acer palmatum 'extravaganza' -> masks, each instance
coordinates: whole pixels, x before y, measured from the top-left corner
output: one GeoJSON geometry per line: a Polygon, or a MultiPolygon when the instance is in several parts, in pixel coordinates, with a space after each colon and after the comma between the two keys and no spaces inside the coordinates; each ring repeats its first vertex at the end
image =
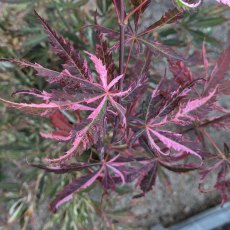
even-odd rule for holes
{"type": "MultiPolygon", "coordinates": [[[[54,213],[59,206],[71,199],[75,193],[90,186],[97,181],[106,190],[115,189],[117,185],[135,182],[139,189],[134,197],[140,197],[153,188],[158,174],[163,169],[179,173],[199,169],[201,177],[199,187],[201,191],[205,191],[204,186],[206,177],[215,170],[217,178],[214,188],[220,192],[223,203],[230,197],[230,181],[228,177],[230,151],[228,145],[223,143],[223,149],[217,145],[206,129],[210,127],[215,130],[226,129],[230,128],[229,110],[220,106],[218,102],[222,95],[229,95],[230,81],[225,78],[229,66],[230,56],[230,44],[219,57],[214,67],[210,68],[206,53],[205,44],[202,49],[203,71],[201,75],[194,74],[186,65],[187,61],[179,53],[155,40],[151,40],[151,33],[158,28],[166,24],[178,23],[183,17],[185,9],[174,2],[176,7],[167,11],[160,19],[144,29],[139,28],[141,17],[151,1],[131,0],[133,9],[126,13],[124,1],[114,0],[113,3],[119,26],[117,31],[105,28],[96,23],[93,27],[96,31],[96,50],[93,54],[86,51],[82,54],[74,48],[73,44],[61,36],[54,30],[35,12],[49,38],[53,50],[63,62],[62,71],[51,70],[38,64],[23,60],[5,59],[0,61],[9,61],[35,70],[38,76],[44,78],[50,85],[49,90],[40,91],[36,89],[15,91],[14,95],[29,95],[37,98],[43,102],[37,103],[15,103],[4,99],[0,100],[10,106],[28,113],[50,118],[55,130],[49,133],[41,132],[42,137],[62,142],[69,147],[67,151],[59,156],[51,154],[45,159],[47,164],[30,164],[35,167],[59,174],[77,171],[81,171],[80,175],[62,190],[50,204],[50,208],[54,213]],[[172,77],[170,79],[166,70],[162,75],[162,79],[155,85],[148,83],[152,77],[149,71],[151,63],[156,55],[166,57],[172,77]],[[213,152],[208,152],[204,147],[204,140],[208,141],[213,147],[213,152]],[[107,38],[114,41],[113,46],[109,47],[107,38]],[[119,54],[119,60],[112,59],[115,53],[119,54]]],[[[200,1],[178,1],[194,6],[200,1]]],[[[221,1],[228,5],[229,1],[221,1]]]]}

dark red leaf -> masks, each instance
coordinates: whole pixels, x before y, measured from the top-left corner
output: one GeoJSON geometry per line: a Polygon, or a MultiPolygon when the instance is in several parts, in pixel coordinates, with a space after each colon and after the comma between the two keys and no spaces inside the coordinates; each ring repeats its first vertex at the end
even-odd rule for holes
{"type": "Polygon", "coordinates": [[[175,9],[170,9],[162,16],[160,20],[154,23],[148,27],[142,32],[138,35],[141,36],[142,36],[146,34],[151,32],[157,28],[162,26],[166,24],[170,24],[175,22],[180,19],[183,18],[183,12],[178,9],[179,8],[173,8],[175,9]]]}
{"type": "Polygon", "coordinates": [[[66,64],[63,66],[67,69],[73,74],[77,71],[80,73],[81,77],[87,79],[91,79],[91,73],[89,69],[85,60],[81,58],[80,54],[75,49],[72,43],[66,40],[48,25],[44,19],[40,17],[36,11],[34,11],[38,19],[39,19],[45,30],[48,35],[50,42],[55,53],[62,59],[63,59],[66,64]]]}
{"type": "Polygon", "coordinates": [[[83,189],[85,189],[93,184],[95,181],[99,176],[101,172],[101,170],[100,170],[90,174],[83,176],[71,182],[71,183],[64,187],[64,189],[60,192],[58,194],[54,200],[50,203],[50,210],[55,213],[57,210],[57,208],[68,201],[73,198],[74,193],[83,189]]]}

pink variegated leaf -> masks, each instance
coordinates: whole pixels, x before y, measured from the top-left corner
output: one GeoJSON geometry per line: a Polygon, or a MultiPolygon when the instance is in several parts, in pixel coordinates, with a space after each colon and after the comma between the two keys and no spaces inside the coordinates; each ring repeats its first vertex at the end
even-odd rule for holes
{"type": "Polygon", "coordinates": [[[46,159],[48,162],[55,163],[64,161],[68,159],[73,156],[74,152],[76,152],[80,154],[94,144],[96,144],[101,135],[103,131],[103,120],[106,113],[107,103],[107,98],[105,97],[97,107],[89,116],[87,120],[83,123],[75,126],[75,137],[73,137],[74,141],[73,140],[72,146],[64,155],[58,158],[50,159],[46,159]]]}
{"type": "Polygon", "coordinates": [[[72,73],[74,73],[73,68],[77,71],[78,71],[82,78],[86,78],[91,79],[91,73],[87,66],[85,61],[81,58],[79,52],[76,51],[72,43],[66,40],[50,27],[42,17],[41,18],[35,10],[34,12],[36,16],[39,20],[44,28],[44,29],[48,35],[50,43],[55,53],[67,63],[63,66],[67,69],[72,73]]]}
{"type": "Polygon", "coordinates": [[[104,106],[105,107],[107,103],[107,98],[106,95],[100,103],[98,107],[89,115],[88,119],[93,119],[97,118],[97,117],[100,113],[104,106]]]}
{"type": "Polygon", "coordinates": [[[105,97],[106,96],[102,94],[100,95],[95,96],[88,98],[87,97],[84,101],[87,103],[91,103],[99,100],[100,99],[105,97]]]}
{"type": "Polygon", "coordinates": [[[94,93],[80,92],[76,92],[76,88],[73,90],[69,88],[66,88],[62,89],[52,89],[49,91],[50,97],[50,101],[55,102],[60,101],[76,102],[80,104],[87,103],[88,105],[88,102],[87,102],[90,98],[94,98],[98,95],[100,95],[100,93],[94,93]]]}
{"type": "Polygon", "coordinates": [[[193,121],[196,119],[192,116],[187,116],[189,115],[183,116],[181,116],[180,110],[176,115],[171,121],[175,124],[181,126],[187,126],[193,124],[193,121]]]}
{"type": "Polygon", "coordinates": [[[193,79],[192,73],[190,69],[183,63],[185,62],[173,60],[172,59],[168,59],[170,70],[173,75],[174,78],[177,83],[181,85],[185,85],[187,83],[192,81],[193,79]]]}
{"type": "Polygon", "coordinates": [[[110,96],[109,95],[109,100],[114,109],[118,112],[121,118],[123,125],[126,126],[126,110],[122,105],[118,103],[110,96]]]}
{"type": "Polygon", "coordinates": [[[115,78],[110,82],[108,86],[108,90],[114,86],[123,76],[123,75],[124,74],[120,75],[115,78]]]}
{"type": "Polygon", "coordinates": [[[119,92],[114,92],[113,94],[113,92],[109,94],[111,98],[112,97],[123,97],[127,95],[131,90],[131,88],[128,88],[127,90],[119,92]]]}
{"type": "Polygon", "coordinates": [[[140,101],[140,95],[142,95],[143,94],[145,89],[147,89],[148,84],[147,79],[147,75],[145,74],[141,74],[141,75],[136,77],[138,78],[134,81],[132,83],[130,86],[130,90],[128,94],[124,97],[128,104],[128,102],[138,101],[138,98],[140,101]]]}
{"type": "Polygon", "coordinates": [[[129,142],[129,147],[131,150],[132,146],[136,143],[134,142],[141,141],[139,139],[144,135],[142,134],[146,131],[143,129],[141,129],[139,130],[132,135],[132,137],[129,142]]]}
{"type": "Polygon", "coordinates": [[[102,186],[107,190],[111,189],[114,190],[115,190],[116,186],[116,184],[119,184],[120,182],[120,177],[118,177],[111,175],[109,168],[110,167],[105,167],[103,173],[104,174],[102,179],[101,182],[102,186]]]}
{"type": "Polygon", "coordinates": [[[48,114],[56,109],[73,110],[89,110],[89,111],[93,110],[93,108],[83,105],[79,104],[75,102],[70,103],[66,102],[67,103],[59,102],[53,102],[36,104],[30,103],[32,104],[22,103],[17,103],[5,100],[5,99],[0,98],[0,102],[1,101],[6,104],[10,107],[16,108],[22,111],[24,111],[31,114],[38,115],[48,115],[48,114]]]}
{"type": "Polygon", "coordinates": [[[191,101],[190,101],[186,104],[185,108],[183,108],[181,112],[183,114],[181,115],[187,114],[197,109],[207,103],[216,93],[217,89],[214,89],[208,96],[198,99],[191,101]]]}
{"type": "Polygon", "coordinates": [[[139,183],[140,183],[140,187],[144,194],[152,189],[152,188],[155,184],[157,176],[158,165],[158,161],[154,161],[152,162],[151,163],[152,167],[150,168],[149,169],[149,170],[145,172],[146,174],[144,175],[139,183]]]}
{"type": "Polygon", "coordinates": [[[158,116],[160,117],[164,117],[172,112],[177,108],[178,108],[178,106],[180,102],[185,96],[186,95],[178,95],[180,96],[173,97],[171,101],[168,101],[168,104],[165,105],[163,109],[162,108],[158,116]]]}
{"type": "Polygon", "coordinates": [[[64,131],[53,131],[49,133],[41,132],[40,133],[40,134],[43,138],[55,140],[60,141],[67,142],[65,141],[70,141],[73,135],[72,133],[68,133],[64,131]]]}
{"type": "Polygon", "coordinates": [[[138,182],[141,182],[142,179],[148,172],[152,167],[152,163],[154,162],[151,161],[137,168],[133,168],[127,173],[126,180],[128,183],[132,182],[137,179],[138,179],[136,184],[137,187],[139,184],[138,182]]]}
{"type": "Polygon", "coordinates": [[[148,121],[151,119],[156,117],[159,113],[166,103],[166,99],[162,94],[158,94],[156,95],[152,95],[150,100],[148,106],[146,113],[145,120],[148,121]]]}
{"type": "MultiPolygon", "coordinates": [[[[35,167],[59,174],[80,171],[81,176],[68,185],[57,196],[50,205],[50,209],[54,212],[63,204],[72,198],[75,193],[91,186],[97,179],[105,189],[115,189],[117,184],[124,184],[137,180],[137,184],[143,192],[138,197],[151,190],[161,169],[181,173],[199,169],[207,158],[217,159],[216,155],[207,154],[199,149],[199,141],[205,144],[205,127],[209,125],[215,128],[218,126],[229,127],[228,116],[229,112],[228,108],[221,108],[217,101],[219,95],[224,94],[228,95],[228,80],[223,79],[229,64],[229,47],[223,52],[210,76],[208,76],[208,62],[204,45],[202,50],[203,60],[206,75],[204,80],[199,73],[196,77],[185,64],[185,59],[173,49],[157,41],[150,41],[144,35],[166,24],[173,23],[183,17],[183,9],[179,7],[169,11],[159,20],[151,25],[144,31],[139,33],[137,26],[139,17],[151,0],[131,0],[135,7],[131,13],[121,12],[118,8],[122,7],[122,1],[113,0],[118,18],[124,13],[125,20],[137,15],[135,23],[128,23],[125,27],[124,45],[131,49],[124,64],[126,77],[123,83],[123,75],[117,75],[115,69],[115,63],[112,56],[112,50],[121,46],[119,39],[115,41],[114,47],[110,48],[99,31],[96,35],[96,49],[95,53],[86,52],[95,71],[92,75],[87,62],[74,47],[73,43],[59,35],[35,12],[49,38],[51,44],[54,51],[63,61],[61,71],[50,70],[36,63],[11,59],[0,59],[0,61],[9,61],[25,67],[33,68],[39,76],[48,81],[47,91],[41,91],[34,89],[17,91],[13,94],[33,96],[43,101],[36,104],[10,102],[4,99],[0,100],[12,107],[34,114],[48,117],[55,128],[49,133],[40,133],[43,137],[65,143],[66,152],[61,155],[47,153],[47,160],[50,166],[31,164],[35,167]],[[167,57],[173,77],[169,79],[166,75],[166,70],[163,77],[158,76],[149,84],[148,80],[152,56],[162,54],[167,57]],[[186,133],[195,129],[198,134],[192,142],[187,139],[186,133]],[[192,86],[201,80],[205,81],[204,91],[201,84],[196,88],[192,86]],[[81,159],[89,163],[80,162],[67,164],[67,159],[72,161],[81,159]],[[211,110],[221,113],[213,117],[209,116],[211,110]],[[118,87],[118,82],[122,80],[122,87],[118,87]],[[140,53],[145,46],[144,55],[140,53]],[[133,44],[136,49],[136,53],[133,52],[133,44]]],[[[228,169],[229,146],[225,147],[223,154],[215,145],[214,141],[210,140],[225,161],[217,165],[217,176],[218,182],[213,186],[225,196],[227,187],[230,183],[226,177],[228,169]]],[[[202,0],[175,0],[184,3],[186,7],[195,8],[200,4],[202,0]]],[[[103,28],[106,34],[109,30],[96,25],[100,32],[103,28]]],[[[114,32],[112,38],[118,38],[119,33],[114,32]]]]}
{"type": "Polygon", "coordinates": [[[189,155],[190,154],[184,151],[180,151],[176,153],[175,153],[172,155],[170,155],[170,160],[171,158],[173,162],[174,160],[174,162],[182,160],[188,157],[189,155]]]}
{"type": "Polygon", "coordinates": [[[215,0],[218,2],[225,5],[230,7],[230,0],[215,0]]]}
{"type": "Polygon", "coordinates": [[[60,85],[62,86],[66,86],[72,85],[75,89],[78,88],[85,89],[83,90],[90,91],[99,91],[99,92],[103,91],[103,89],[101,85],[97,83],[90,81],[86,79],[79,78],[78,75],[73,75],[66,69],[61,72],[59,77],[54,79],[53,80],[51,83],[55,83],[60,85]]]}
{"type": "Polygon", "coordinates": [[[151,161],[140,168],[136,170],[133,170],[135,171],[131,173],[134,175],[130,175],[128,179],[131,180],[134,176],[135,180],[137,177],[138,179],[136,183],[136,187],[139,186],[143,192],[140,194],[135,195],[133,198],[138,198],[144,196],[146,192],[150,191],[155,184],[156,179],[157,175],[158,167],[158,161],[156,160],[151,160],[151,161]]]}
{"type": "Polygon", "coordinates": [[[139,160],[138,158],[136,159],[132,157],[129,158],[125,157],[120,157],[119,154],[108,161],[103,163],[101,163],[105,165],[103,173],[102,185],[107,189],[112,189],[114,190],[116,186],[116,184],[124,184],[128,182],[127,179],[127,175],[130,171],[131,169],[132,168],[126,165],[134,161],[138,161],[139,160]]]}
{"type": "Polygon", "coordinates": [[[92,168],[96,166],[100,166],[102,164],[100,163],[90,163],[78,162],[80,163],[63,164],[55,166],[48,166],[40,164],[29,163],[30,166],[42,169],[48,172],[52,172],[56,174],[62,174],[71,172],[76,171],[80,171],[88,168],[92,168]]]}
{"type": "Polygon", "coordinates": [[[107,164],[107,167],[111,169],[110,170],[114,172],[118,177],[120,177],[121,180],[123,185],[126,183],[125,177],[122,172],[115,167],[111,166],[113,165],[107,164]]]}
{"type": "Polygon", "coordinates": [[[37,63],[32,63],[26,60],[8,59],[0,59],[0,63],[2,61],[14,63],[19,65],[23,67],[30,67],[37,71],[37,74],[42,77],[44,77],[47,81],[52,82],[52,79],[55,79],[59,77],[60,73],[60,72],[55,71],[44,67],[37,63]]]}
{"type": "Polygon", "coordinates": [[[51,99],[52,95],[52,94],[45,91],[41,91],[36,89],[33,89],[29,90],[18,90],[13,93],[12,96],[23,94],[30,95],[40,98],[41,98],[45,101],[49,101],[51,99]]]}
{"type": "Polygon", "coordinates": [[[106,91],[108,87],[107,82],[107,73],[108,75],[106,67],[102,62],[102,60],[101,60],[94,55],[86,51],[84,52],[89,55],[90,58],[93,62],[96,70],[99,75],[99,77],[103,86],[103,87],[106,91]]]}
{"type": "Polygon", "coordinates": [[[25,60],[9,59],[0,59],[0,63],[2,61],[6,62],[10,62],[21,65],[21,66],[26,67],[30,67],[34,69],[37,73],[38,76],[43,77],[47,82],[52,83],[58,84],[63,87],[70,86],[74,88],[78,88],[80,87],[85,89],[90,90],[102,91],[102,87],[98,84],[93,82],[86,79],[79,78],[78,76],[74,75],[73,75],[66,69],[61,72],[58,72],[44,67],[39,64],[30,62],[25,60]]]}
{"type": "Polygon", "coordinates": [[[148,139],[148,141],[152,149],[156,150],[157,152],[163,155],[167,155],[166,156],[170,153],[166,152],[166,153],[162,151],[161,151],[160,147],[156,144],[156,142],[152,136],[152,134],[151,136],[152,130],[148,128],[147,127],[146,132],[148,139]]]}
{"type": "Polygon", "coordinates": [[[4,103],[8,106],[14,108],[16,108],[22,111],[24,111],[30,114],[45,116],[49,115],[53,110],[58,108],[60,107],[56,104],[52,103],[46,103],[36,104],[30,103],[32,104],[22,103],[17,103],[5,100],[5,99],[0,98],[0,101],[4,103]]]}
{"type": "Polygon", "coordinates": [[[139,137],[139,141],[138,139],[140,145],[145,151],[148,155],[152,157],[152,156],[156,154],[155,153],[151,148],[151,147],[148,143],[148,139],[144,136],[139,137]]]}
{"type": "Polygon", "coordinates": [[[211,73],[211,74],[207,81],[205,85],[204,93],[203,93],[204,95],[208,94],[209,91],[214,88],[222,82],[229,68],[230,64],[230,44],[229,42],[228,46],[222,53],[219,57],[215,66],[211,73]]]}
{"type": "Polygon", "coordinates": [[[94,110],[94,109],[88,106],[83,105],[80,103],[86,103],[88,104],[96,101],[105,96],[102,94],[97,95],[97,94],[75,93],[75,95],[73,95],[66,93],[62,90],[53,90],[49,93],[45,91],[40,91],[36,89],[31,89],[33,90],[19,90],[13,93],[12,96],[16,95],[17,94],[23,94],[32,95],[39,98],[42,98],[47,104],[52,103],[57,104],[57,106],[60,106],[60,109],[71,110],[78,110],[76,109],[83,110],[94,110]],[[79,99],[76,101],[74,100],[79,99]],[[62,101],[67,101],[65,102],[62,101]]]}
{"type": "Polygon", "coordinates": [[[187,83],[182,86],[181,86],[176,90],[171,93],[170,98],[164,107],[161,111],[158,116],[161,117],[163,117],[169,114],[174,111],[179,107],[181,100],[187,96],[191,90],[191,87],[200,79],[196,79],[192,81],[187,83]]]}
{"type": "Polygon", "coordinates": [[[85,176],[83,176],[73,181],[68,185],[64,187],[64,188],[56,197],[50,204],[50,210],[55,213],[57,211],[58,207],[65,203],[71,199],[73,198],[74,193],[83,189],[85,189],[92,185],[97,179],[100,175],[102,171],[102,167],[101,169],[91,174],[89,174],[85,176]]]}
{"type": "Polygon", "coordinates": [[[67,105],[64,104],[64,103],[60,105],[59,109],[60,108],[64,110],[70,110],[77,111],[75,110],[89,111],[93,111],[94,109],[94,108],[87,106],[76,103],[78,102],[73,102],[72,104],[71,102],[69,106],[67,102],[67,105]]]}
{"type": "Polygon", "coordinates": [[[178,173],[184,173],[196,170],[201,168],[201,167],[203,163],[201,160],[200,162],[195,164],[196,163],[178,163],[162,161],[159,161],[159,164],[165,168],[171,171],[178,173]]]}
{"type": "Polygon", "coordinates": [[[111,79],[114,79],[115,65],[112,55],[112,53],[109,48],[108,43],[104,38],[103,40],[103,35],[98,29],[96,32],[96,46],[95,55],[102,60],[102,62],[106,67],[108,74],[108,81],[111,81],[111,79]]]}
{"type": "MultiPolygon", "coordinates": [[[[201,157],[199,153],[194,151],[194,150],[182,144],[177,141],[170,138],[163,134],[165,133],[161,132],[160,134],[160,131],[156,131],[151,129],[151,132],[165,145],[169,148],[172,148],[176,150],[177,151],[184,151],[189,153],[195,156],[196,156],[201,159],[201,157]]],[[[173,133],[176,135],[179,135],[175,133],[173,133]]]]}

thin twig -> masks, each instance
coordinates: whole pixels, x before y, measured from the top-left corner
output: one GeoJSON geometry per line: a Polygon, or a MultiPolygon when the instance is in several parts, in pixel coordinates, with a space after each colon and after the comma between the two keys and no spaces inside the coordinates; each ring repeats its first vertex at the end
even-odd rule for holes
{"type": "MultiPolygon", "coordinates": [[[[119,58],[119,75],[122,75],[124,72],[124,51],[125,35],[125,26],[124,22],[125,10],[124,0],[120,0],[120,41],[119,58]]],[[[123,91],[123,81],[124,75],[120,82],[119,86],[119,90],[123,91]]]]}
{"type": "MultiPolygon", "coordinates": [[[[125,12],[125,7],[124,0],[120,0],[120,36],[119,42],[120,40],[119,55],[119,75],[125,74],[124,73],[124,52],[125,34],[125,26],[124,22],[125,12]]],[[[118,115],[115,119],[115,125],[113,135],[111,139],[111,143],[113,143],[115,139],[117,132],[117,131],[119,124],[119,119],[118,115]]],[[[120,82],[119,86],[119,90],[122,91],[123,89],[123,83],[124,75],[120,82]]],[[[118,100],[118,103],[120,103],[120,97],[118,100]]]]}
{"type": "Polygon", "coordinates": [[[117,0],[113,0],[113,2],[116,14],[118,22],[119,24],[120,22],[120,18],[117,6],[116,1],[117,0]]]}
{"type": "Polygon", "coordinates": [[[129,52],[127,59],[125,68],[124,73],[125,76],[127,69],[130,59],[133,48],[134,42],[134,40],[132,40],[132,41],[129,52]]]}
{"type": "Polygon", "coordinates": [[[148,0],[146,0],[143,2],[138,6],[131,12],[125,17],[124,22],[126,24],[128,24],[128,21],[131,16],[145,4],[148,0]]]}
{"type": "Polygon", "coordinates": [[[213,139],[208,133],[206,130],[202,130],[203,134],[207,137],[209,141],[216,150],[218,154],[222,159],[226,160],[226,157],[222,152],[213,139]]]}

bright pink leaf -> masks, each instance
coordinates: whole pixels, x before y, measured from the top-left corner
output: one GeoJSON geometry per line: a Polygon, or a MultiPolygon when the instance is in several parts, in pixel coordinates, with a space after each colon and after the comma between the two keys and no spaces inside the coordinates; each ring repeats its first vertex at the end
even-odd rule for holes
{"type": "Polygon", "coordinates": [[[104,89],[107,90],[107,72],[106,67],[107,66],[103,65],[102,60],[101,60],[94,55],[86,51],[84,52],[89,55],[90,58],[93,62],[96,70],[99,75],[99,77],[102,83],[104,89]]]}
{"type": "Polygon", "coordinates": [[[190,148],[181,144],[180,143],[173,140],[169,138],[164,135],[163,135],[156,131],[151,129],[151,132],[163,143],[169,148],[172,148],[178,151],[184,151],[192,154],[193,155],[194,155],[200,158],[201,160],[201,156],[196,152],[190,148]]]}
{"type": "Polygon", "coordinates": [[[111,81],[108,86],[108,90],[114,86],[123,76],[124,75],[120,75],[118,76],[111,81]]]}
{"type": "Polygon", "coordinates": [[[191,101],[189,101],[186,105],[184,109],[183,108],[181,113],[183,114],[187,114],[192,111],[195,110],[200,107],[207,103],[215,94],[216,93],[216,89],[212,91],[208,96],[198,99],[191,101]]]}

